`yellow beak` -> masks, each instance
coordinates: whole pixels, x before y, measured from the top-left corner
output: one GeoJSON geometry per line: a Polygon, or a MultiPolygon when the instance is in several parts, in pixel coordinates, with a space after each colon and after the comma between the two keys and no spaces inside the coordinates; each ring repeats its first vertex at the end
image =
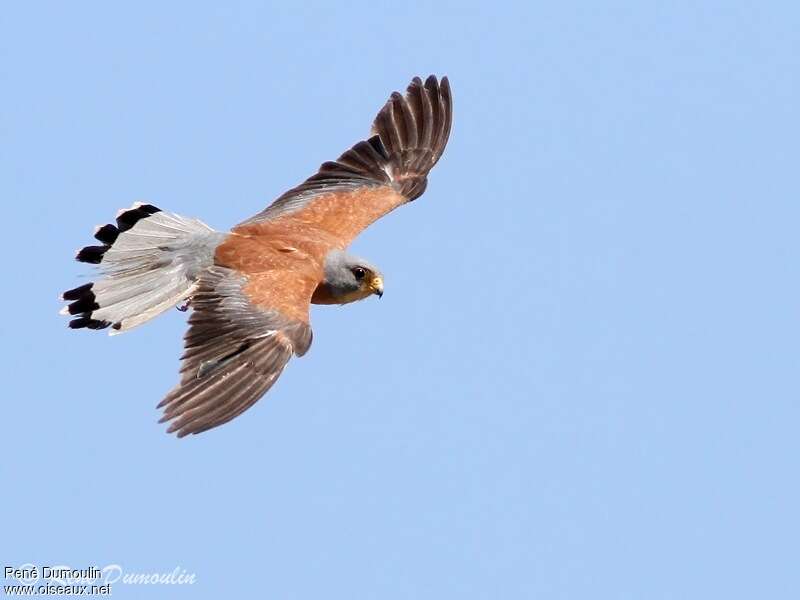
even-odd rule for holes
{"type": "Polygon", "coordinates": [[[382,297],[384,288],[383,286],[383,282],[382,278],[378,276],[379,277],[374,277],[370,283],[370,288],[374,294],[378,295],[379,298],[382,297]]]}

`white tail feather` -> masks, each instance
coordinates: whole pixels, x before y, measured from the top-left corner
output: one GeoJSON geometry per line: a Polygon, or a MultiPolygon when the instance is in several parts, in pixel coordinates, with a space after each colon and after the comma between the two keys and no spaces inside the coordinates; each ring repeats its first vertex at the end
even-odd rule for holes
{"type": "Polygon", "coordinates": [[[198,220],[164,212],[151,205],[138,204],[117,214],[117,224],[98,227],[94,236],[106,245],[86,247],[78,252],[78,260],[98,264],[105,278],[64,293],[64,299],[73,301],[66,309],[66,313],[79,316],[69,326],[76,328],[85,327],[97,329],[112,326],[111,335],[121,333],[142,324],[192,296],[199,272],[213,264],[214,250],[225,236],[198,220]]]}

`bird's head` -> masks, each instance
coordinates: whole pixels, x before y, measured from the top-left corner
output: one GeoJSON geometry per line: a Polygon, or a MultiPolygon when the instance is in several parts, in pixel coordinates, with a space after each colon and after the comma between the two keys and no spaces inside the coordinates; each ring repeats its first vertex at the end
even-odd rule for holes
{"type": "Polygon", "coordinates": [[[366,298],[372,295],[383,296],[383,277],[380,271],[373,265],[364,259],[350,255],[340,250],[335,250],[328,254],[325,261],[325,278],[323,282],[317,289],[312,302],[322,304],[345,304],[366,298]]]}

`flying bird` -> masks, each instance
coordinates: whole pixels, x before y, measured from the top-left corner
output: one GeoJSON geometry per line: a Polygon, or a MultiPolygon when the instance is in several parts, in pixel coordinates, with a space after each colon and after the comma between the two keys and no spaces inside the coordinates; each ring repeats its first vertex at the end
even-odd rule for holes
{"type": "Polygon", "coordinates": [[[225,232],[216,231],[198,219],[187,218],[141,202],[119,212],[114,223],[97,227],[94,236],[101,244],[84,247],[77,252],[76,260],[98,265],[102,279],[64,292],[61,298],[69,303],[61,312],[73,316],[69,328],[110,329],[111,335],[127,331],[176,306],[183,310],[191,309],[180,368],[180,381],[158,405],[164,411],[160,422],[170,422],[167,432],[182,436],[199,433],[226,423],[244,412],[269,390],[293,355],[303,356],[311,346],[310,304],[346,304],[384,293],[383,275],[376,266],[347,252],[347,248],[360,232],[388,212],[421,196],[426,188],[428,174],[444,152],[451,128],[452,102],[448,79],[429,76],[425,82],[414,77],[404,95],[394,91],[374,120],[370,136],[344,152],[337,160],[323,163],[315,175],[282,195],[261,212],[225,232]]]}

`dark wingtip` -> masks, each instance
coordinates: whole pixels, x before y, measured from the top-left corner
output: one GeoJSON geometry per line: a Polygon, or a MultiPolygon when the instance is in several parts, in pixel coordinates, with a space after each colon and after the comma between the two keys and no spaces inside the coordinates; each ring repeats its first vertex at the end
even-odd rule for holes
{"type": "MultiPolygon", "coordinates": [[[[140,220],[161,211],[151,204],[135,204],[132,208],[121,211],[117,216],[116,225],[108,224],[97,227],[93,236],[104,245],[87,246],[77,251],[75,258],[80,262],[95,264],[101,263],[104,255],[117,240],[121,233],[131,228],[140,220]]],[[[69,321],[68,327],[72,329],[86,328],[95,330],[110,327],[117,331],[121,329],[122,323],[96,319],[92,318],[92,313],[100,308],[97,302],[92,283],[88,283],[66,291],[62,295],[62,300],[71,302],[61,313],[79,317],[69,321]]]]}
{"type": "Polygon", "coordinates": [[[70,321],[68,325],[69,329],[76,329],[85,328],[95,330],[106,328],[112,324],[110,322],[93,319],[85,316],[70,321]]]}
{"type": "Polygon", "coordinates": [[[78,315],[84,313],[89,313],[100,308],[96,301],[94,293],[89,292],[83,296],[68,305],[68,311],[70,315],[78,315]]]}
{"type": "Polygon", "coordinates": [[[100,246],[87,246],[79,250],[75,257],[77,261],[93,264],[98,264],[102,261],[104,253],[115,243],[120,233],[129,230],[140,220],[161,211],[162,210],[150,204],[138,204],[131,208],[120,212],[117,217],[116,224],[108,224],[98,227],[93,236],[104,245],[100,246]]]}
{"type": "Polygon", "coordinates": [[[76,261],[94,264],[99,264],[102,260],[103,255],[110,247],[108,244],[103,246],[86,246],[78,251],[75,257],[76,261]]]}
{"type": "Polygon", "coordinates": [[[84,296],[88,292],[90,292],[94,284],[91,282],[63,292],[62,296],[62,300],[69,301],[77,300],[84,296]]]}
{"type": "Polygon", "coordinates": [[[67,291],[62,294],[62,299],[66,301],[72,301],[62,310],[62,314],[74,316],[78,316],[78,318],[71,320],[68,326],[72,329],[86,328],[91,329],[100,329],[110,326],[110,322],[94,319],[92,317],[92,312],[100,308],[97,302],[93,289],[93,283],[88,283],[67,291]]]}
{"type": "Polygon", "coordinates": [[[140,220],[158,212],[160,212],[160,209],[150,204],[142,204],[119,213],[116,219],[117,227],[120,233],[130,229],[140,220]]]}
{"type": "Polygon", "coordinates": [[[115,242],[120,232],[116,226],[112,224],[107,224],[98,228],[94,235],[95,238],[105,244],[110,245],[115,242]]]}

